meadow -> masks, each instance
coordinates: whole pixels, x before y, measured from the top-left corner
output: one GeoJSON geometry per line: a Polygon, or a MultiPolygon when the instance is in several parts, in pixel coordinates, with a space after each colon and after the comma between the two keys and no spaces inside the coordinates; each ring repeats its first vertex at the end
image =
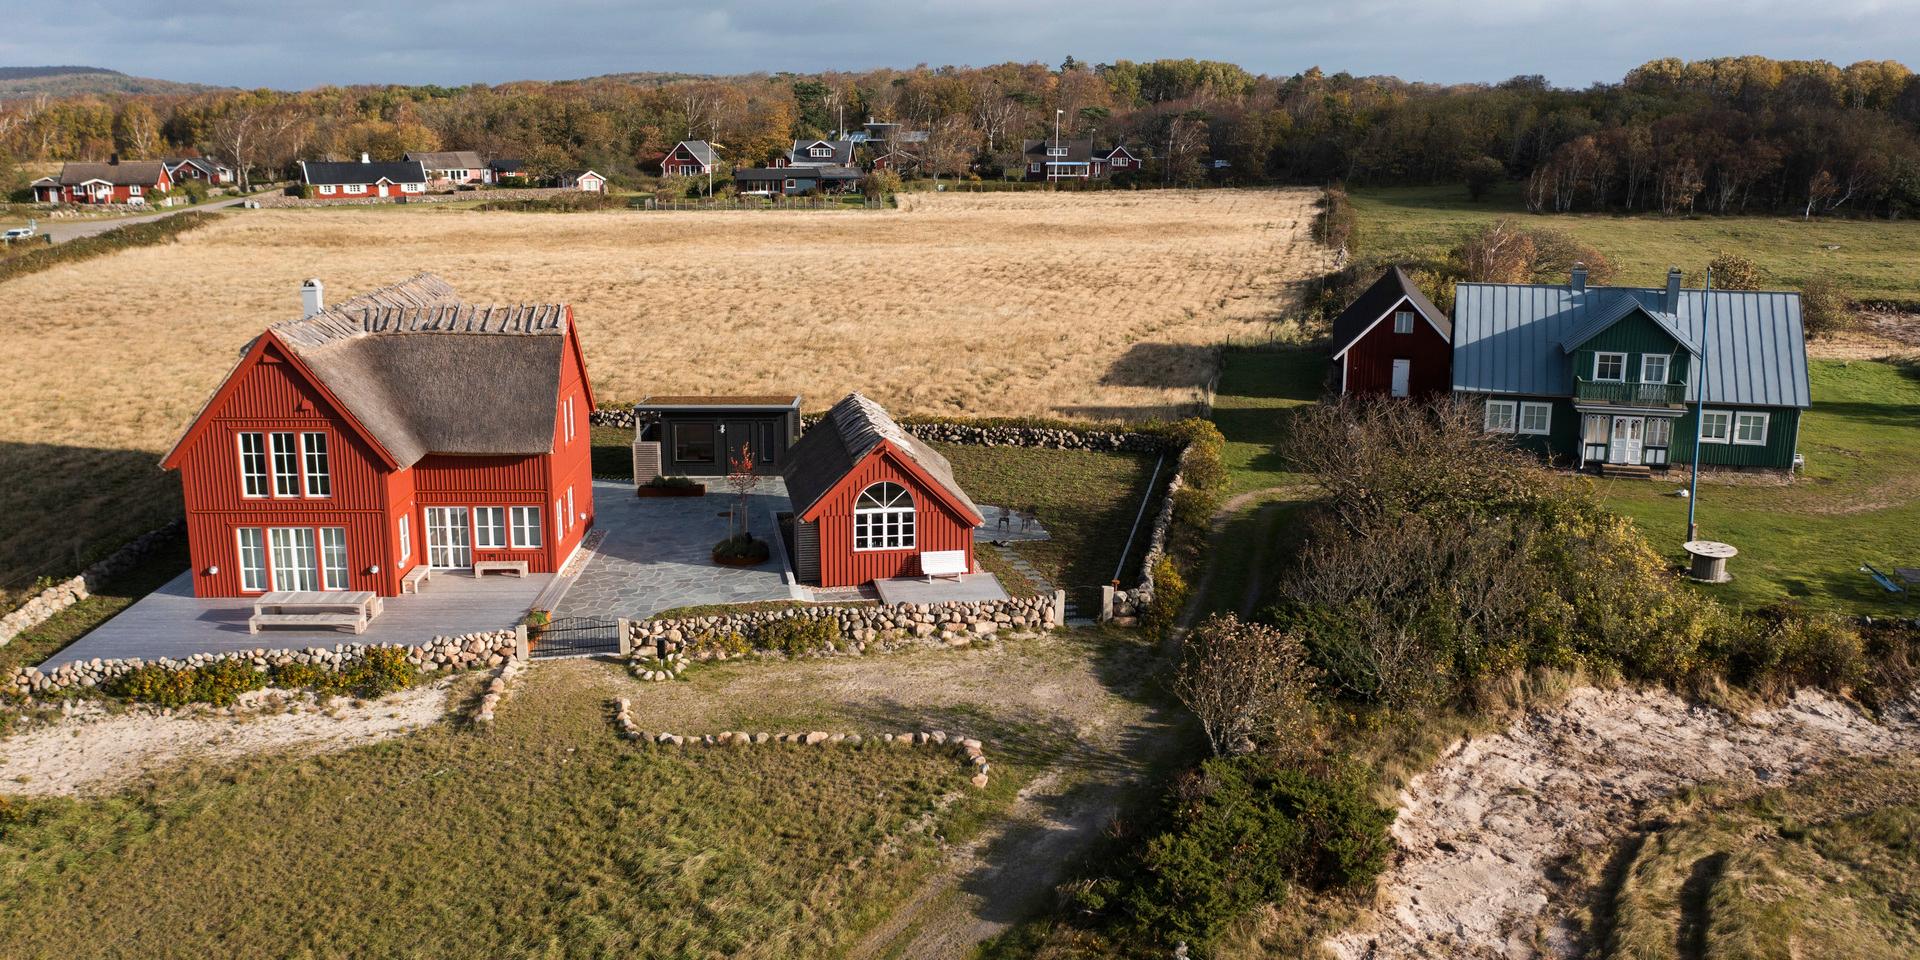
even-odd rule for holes
{"type": "Polygon", "coordinates": [[[562,301],[573,304],[599,401],[613,404],[657,393],[801,393],[812,410],[859,389],[900,413],[1140,418],[1188,411],[1203,397],[1222,339],[1256,334],[1292,297],[1296,281],[1324,270],[1328,255],[1307,236],[1318,192],[1306,189],[904,196],[898,211],[492,213],[445,209],[260,210],[232,213],[175,241],[6,281],[11,323],[0,372],[12,387],[0,401],[0,509],[0,590],[22,590],[38,575],[60,574],[179,513],[177,483],[156,462],[254,335],[297,311],[299,281],[318,275],[333,301],[425,271],[439,273],[473,302],[562,301]]]}
{"type": "Polygon", "coordinates": [[[1914,279],[1920,272],[1920,222],[1755,216],[1728,217],[1591,214],[1537,214],[1525,212],[1517,187],[1496,191],[1483,202],[1470,201],[1463,186],[1355,189],[1349,195],[1360,222],[1354,253],[1369,257],[1441,257],[1465,234],[1496,219],[1510,216],[1527,228],[1562,230],[1582,239],[1608,257],[1618,269],[1615,283],[1659,285],[1671,265],[1699,273],[1716,253],[1733,252],[1750,257],[1761,267],[1768,286],[1791,288],[1817,276],[1831,278],[1856,299],[1913,302],[1918,296],[1914,279]]]}

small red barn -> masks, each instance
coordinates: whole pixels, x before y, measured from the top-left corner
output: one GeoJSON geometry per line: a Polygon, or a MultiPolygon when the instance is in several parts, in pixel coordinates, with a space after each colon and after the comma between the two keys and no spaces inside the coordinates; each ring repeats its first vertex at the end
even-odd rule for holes
{"type": "Polygon", "coordinates": [[[662,164],[662,176],[695,176],[708,174],[713,171],[717,160],[712,146],[705,140],[680,141],[663,157],[662,164]]]}
{"type": "Polygon", "coordinates": [[[461,303],[446,283],[426,273],[327,308],[317,279],[304,284],[305,316],[273,324],[247,347],[240,360],[161,464],[181,471],[196,597],[249,596],[272,590],[363,590],[393,597],[413,568],[462,569],[481,561],[525,561],[529,573],[556,572],[580,543],[594,516],[587,418],[594,405],[569,305],[560,304],[479,306],[461,303]]]}
{"type": "Polygon", "coordinates": [[[1451,322],[1423,293],[1401,267],[1394,265],[1339,315],[1332,327],[1333,375],[1342,394],[1399,396],[1421,398],[1447,393],[1451,388],[1451,322]]]}
{"type": "Polygon", "coordinates": [[[859,586],[875,580],[921,575],[920,555],[935,552],[962,552],[967,572],[976,572],[973,550],[974,531],[984,523],[978,509],[956,483],[948,460],[900,428],[879,405],[855,392],[839,402],[789,449],[781,470],[793,505],[795,558],[800,580],[823,587],[859,586]]]}

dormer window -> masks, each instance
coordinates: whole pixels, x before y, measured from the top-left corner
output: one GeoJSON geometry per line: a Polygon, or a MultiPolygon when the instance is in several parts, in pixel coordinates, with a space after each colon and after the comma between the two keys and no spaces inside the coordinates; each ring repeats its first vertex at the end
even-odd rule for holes
{"type": "Polygon", "coordinates": [[[1624,382],[1627,354],[1615,352],[1599,352],[1595,354],[1593,380],[1598,381],[1624,382]]]}
{"type": "Polygon", "coordinates": [[[1669,356],[1654,354],[1643,355],[1642,361],[1641,382],[1649,384],[1668,384],[1669,356]]]}
{"type": "Polygon", "coordinates": [[[1414,330],[1414,313],[1410,310],[1399,310],[1394,314],[1394,333],[1399,334],[1411,334],[1414,330]]]}
{"type": "Polygon", "coordinates": [[[822,145],[816,145],[809,149],[809,157],[822,158],[831,157],[833,154],[832,148],[822,145]]]}
{"type": "Polygon", "coordinates": [[[1052,157],[1064,157],[1068,155],[1068,150],[1063,147],[1049,147],[1047,150],[1047,156],[1052,157]]]}

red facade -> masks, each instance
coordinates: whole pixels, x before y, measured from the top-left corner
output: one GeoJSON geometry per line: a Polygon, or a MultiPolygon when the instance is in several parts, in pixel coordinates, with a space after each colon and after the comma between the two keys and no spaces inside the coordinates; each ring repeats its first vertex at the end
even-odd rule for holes
{"type": "Polygon", "coordinates": [[[1334,359],[1342,393],[1388,395],[1394,393],[1396,364],[1404,364],[1406,371],[1406,395],[1416,398],[1429,397],[1449,392],[1451,388],[1451,346],[1449,340],[1438,330],[1409,302],[1403,300],[1384,314],[1334,359]],[[1405,312],[1412,315],[1411,331],[1404,333],[1405,323],[1396,328],[1396,314],[1405,312]]]}
{"type": "Polygon", "coordinates": [[[817,523],[821,587],[858,586],[874,580],[920,575],[917,554],[938,551],[964,551],[969,572],[975,571],[972,536],[977,520],[919,467],[885,441],[854,466],[798,520],[817,523]],[[854,504],[863,490],[881,481],[899,484],[911,494],[914,508],[915,545],[908,549],[864,550],[854,548],[854,504]]]}
{"type": "Polygon", "coordinates": [[[474,560],[527,560],[529,572],[556,572],[579,544],[594,516],[588,419],[593,402],[569,316],[550,453],[492,457],[431,454],[402,467],[272,332],[262,334],[162,465],[181,472],[196,597],[234,597],[293,587],[302,569],[319,574],[316,589],[369,591],[397,596],[403,574],[429,559],[428,508],[462,508],[438,513],[445,533],[459,517],[470,552],[441,551],[439,566],[467,566],[474,560]],[[509,527],[501,547],[480,547],[491,539],[477,508],[500,507],[509,527]],[[517,543],[515,506],[537,510],[539,546],[517,543]],[[276,435],[291,436],[292,457],[280,457],[276,435]],[[249,558],[243,539],[257,530],[261,548],[249,558]],[[344,557],[322,550],[337,536],[344,541],[344,557]],[[248,444],[265,456],[248,458],[248,444]],[[274,549],[276,538],[286,541],[286,551],[274,549]],[[313,561],[299,548],[311,544],[313,561]],[[264,461],[265,473],[248,467],[264,461]]]}
{"type": "Polygon", "coordinates": [[[130,203],[137,197],[142,202],[159,199],[174,186],[173,180],[162,170],[153,183],[141,185],[122,184],[112,185],[102,181],[35,189],[36,201],[84,204],[130,203]]]}

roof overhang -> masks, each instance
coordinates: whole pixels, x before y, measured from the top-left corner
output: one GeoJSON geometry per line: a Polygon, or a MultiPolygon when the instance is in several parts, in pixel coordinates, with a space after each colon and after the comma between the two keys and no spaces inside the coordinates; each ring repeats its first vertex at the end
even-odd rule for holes
{"type": "Polygon", "coordinates": [[[1390,317],[1404,305],[1412,308],[1413,312],[1420,317],[1444,340],[1450,340],[1448,334],[1440,329],[1431,317],[1413,303],[1410,296],[1402,294],[1395,302],[1332,355],[1332,359],[1340,360],[1358,343],[1366,338],[1378,325],[1390,317]]]}
{"type": "MultiPolygon", "coordinates": [[[[846,473],[827,490],[837,487],[864,464],[876,457],[884,457],[912,477],[920,488],[927,491],[950,512],[977,527],[984,525],[985,520],[977,511],[956,500],[944,484],[919,465],[911,454],[898,448],[891,440],[882,439],[859,460],[850,464],[846,473]]],[[[804,506],[796,504],[795,520],[811,522],[819,518],[819,510],[828,498],[825,490],[815,501],[804,506]]]]}

